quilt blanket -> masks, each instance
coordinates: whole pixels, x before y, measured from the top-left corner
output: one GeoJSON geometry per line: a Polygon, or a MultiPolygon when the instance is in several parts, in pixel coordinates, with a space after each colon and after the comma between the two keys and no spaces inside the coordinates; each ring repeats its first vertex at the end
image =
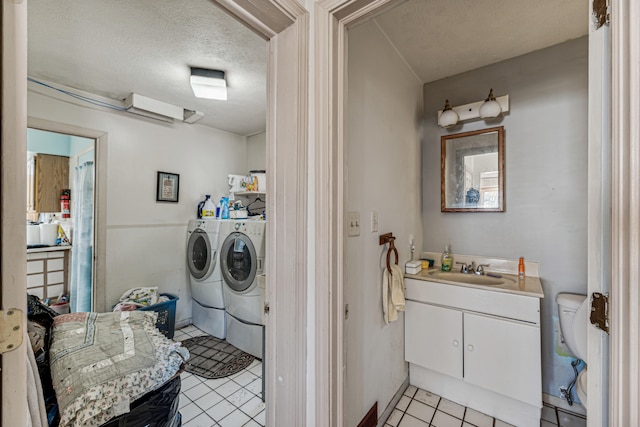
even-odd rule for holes
{"type": "Polygon", "coordinates": [[[121,414],[129,412],[129,404],[146,393],[155,390],[179,372],[183,361],[181,344],[167,339],[155,327],[157,313],[148,311],[132,311],[109,313],[74,313],[55,317],[52,329],[50,360],[52,380],[61,414],[60,426],[98,426],[121,414]]]}

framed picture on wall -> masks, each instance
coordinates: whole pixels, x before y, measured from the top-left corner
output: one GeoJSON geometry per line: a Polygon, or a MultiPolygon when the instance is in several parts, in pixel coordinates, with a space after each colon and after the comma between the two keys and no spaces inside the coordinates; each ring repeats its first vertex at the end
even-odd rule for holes
{"type": "Polygon", "coordinates": [[[179,174],[157,171],[157,181],[156,202],[172,202],[177,203],[179,200],[179,174]]]}

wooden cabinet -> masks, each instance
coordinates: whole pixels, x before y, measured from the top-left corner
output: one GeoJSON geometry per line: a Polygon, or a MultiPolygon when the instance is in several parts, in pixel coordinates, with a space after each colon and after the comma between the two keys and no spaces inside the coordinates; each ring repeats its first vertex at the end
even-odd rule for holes
{"type": "Polygon", "coordinates": [[[407,295],[405,310],[405,359],[411,363],[445,375],[460,384],[470,384],[499,394],[535,407],[541,407],[541,354],[539,308],[539,298],[480,290],[418,280],[406,279],[407,295]]]}
{"type": "Polygon", "coordinates": [[[28,173],[27,180],[28,184],[27,205],[27,213],[60,212],[61,208],[60,203],[61,189],[69,189],[69,157],[43,154],[38,154],[29,160],[27,169],[28,173]]]}

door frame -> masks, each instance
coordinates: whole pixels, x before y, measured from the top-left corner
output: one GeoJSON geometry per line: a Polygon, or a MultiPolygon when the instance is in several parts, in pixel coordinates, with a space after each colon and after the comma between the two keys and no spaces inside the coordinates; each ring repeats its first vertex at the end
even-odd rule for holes
{"type": "Polygon", "coordinates": [[[93,266],[92,311],[102,312],[107,311],[107,307],[105,287],[106,281],[106,227],[107,185],[108,157],[108,132],[86,128],[47,120],[29,116],[27,122],[28,128],[81,137],[94,140],[95,160],[94,177],[95,181],[94,188],[94,237],[93,266]]]}
{"type": "MultiPolygon", "coordinates": [[[[316,4],[315,35],[316,67],[315,163],[316,167],[316,205],[328,208],[329,214],[316,218],[316,311],[317,333],[315,346],[317,350],[316,380],[319,385],[317,425],[341,426],[343,422],[343,390],[344,372],[343,269],[345,205],[344,164],[346,85],[346,28],[399,2],[392,0],[323,0],[316,4]]],[[[640,193],[637,183],[640,182],[640,122],[631,119],[640,115],[640,29],[632,24],[640,21],[640,7],[631,0],[611,2],[612,75],[611,84],[612,141],[611,190],[612,197],[611,258],[611,339],[609,377],[609,415],[606,405],[589,398],[588,407],[594,414],[588,424],[599,425],[598,416],[614,425],[640,425],[640,413],[636,404],[640,397],[640,378],[628,373],[640,371],[640,337],[631,325],[639,325],[640,292],[630,284],[640,280],[640,193]]],[[[590,281],[598,282],[592,277],[599,275],[606,281],[606,248],[590,246],[590,257],[594,255],[597,263],[589,269],[590,281]]],[[[591,244],[602,245],[607,232],[600,228],[608,225],[601,211],[589,226],[591,244]]],[[[598,50],[599,60],[589,61],[589,74],[603,77],[608,57],[598,50]]],[[[606,111],[596,105],[590,105],[599,116],[598,123],[591,127],[590,136],[606,131],[606,111]]],[[[605,374],[590,384],[602,396],[607,387],[605,374]]],[[[602,179],[593,184],[597,191],[607,192],[607,182],[602,179]]],[[[596,196],[597,203],[589,208],[592,215],[603,200],[596,196]]],[[[607,94],[606,82],[600,82],[600,90],[607,94]]],[[[602,98],[592,97],[589,102],[603,102],[602,98]]],[[[591,12],[591,2],[585,0],[586,5],[591,12]]]]}
{"type": "Polygon", "coordinates": [[[640,5],[636,0],[617,0],[611,2],[611,83],[611,170],[611,282],[610,305],[610,412],[609,421],[611,426],[640,425],[640,379],[638,375],[640,368],[640,335],[637,330],[640,320],[640,234],[640,120],[640,50],[640,5]]]}
{"type": "MultiPolygon", "coordinates": [[[[308,399],[306,368],[307,330],[307,202],[303,195],[307,193],[308,93],[308,35],[309,21],[307,11],[294,0],[259,0],[238,4],[231,0],[213,0],[268,41],[267,100],[267,168],[271,171],[267,189],[270,195],[267,223],[268,252],[282,255],[268,259],[267,296],[271,308],[266,330],[266,425],[306,425],[308,407],[315,407],[308,399]]],[[[26,204],[27,55],[27,0],[2,0],[2,68],[0,164],[0,211],[2,308],[26,306],[26,253],[14,249],[25,246],[24,208],[26,204]]],[[[2,412],[2,426],[26,425],[26,346],[22,346],[2,357],[2,408],[12,408],[2,412]]]]}
{"type": "Polygon", "coordinates": [[[3,0],[0,11],[2,26],[1,47],[0,138],[0,275],[1,309],[19,308],[23,310],[23,344],[11,351],[0,356],[2,381],[0,392],[2,401],[0,406],[2,426],[26,426],[27,410],[27,366],[26,368],[28,338],[26,332],[27,319],[26,314],[26,250],[16,250],[16,248],[26,248],[25,210],[26,206],[26,140],[27,118],[27,2],[3,0]]]}

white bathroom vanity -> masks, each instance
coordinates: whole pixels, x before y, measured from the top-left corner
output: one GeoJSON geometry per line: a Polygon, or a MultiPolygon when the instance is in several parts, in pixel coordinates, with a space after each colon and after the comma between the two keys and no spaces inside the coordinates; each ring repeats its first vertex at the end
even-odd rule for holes
{"type": "MultiPolygon", "coordinates": [[[[405,319],[405,358],[410,364],[410,384],[426,390],[514,425],[523,426],[539,426],[542,405],[541,376],[540,300],[544,296],[539,278],[531,275],[521,279],[516,275],[500,272],[498,280],[475,283],[477,277],[455,274],[450,277],[440,275],[433,269],[405,275],[406,296],[405,319]]],[[[537,275],[537,265],[528,268],[537,275]]],[[[510,264],[502,264],[503,270],[510,269],[510,264]]]]}

